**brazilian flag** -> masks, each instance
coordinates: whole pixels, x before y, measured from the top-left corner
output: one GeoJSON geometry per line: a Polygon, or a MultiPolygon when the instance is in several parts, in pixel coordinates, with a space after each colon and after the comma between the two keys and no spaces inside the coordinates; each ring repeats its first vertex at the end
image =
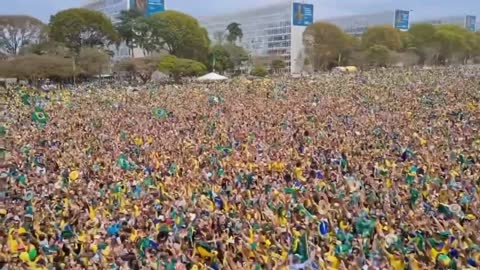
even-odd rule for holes
{"type": "Polygon", "coordinates": [[[169,117],[169,113],[166,110],[158,108],[156,109],[155,109],[153,113],[156,118],[161,119],[166,119],[169,117]]]}
{"type": "Polygon", "coordinates": [[[34,112],[32,114],[32,120],[37,123],[40,124],[45,124],[48,122],[49,118],[49,117],[45,112],[44,110],[40,108],[36,108],[34,112]]]}
{"type": "Polygon", "coordinates": [[[216,150],[220,152],[225,154],[226,155],[231,155],[233,152],[233,148],[231,147],[227,147],[219,146],[215,148],[217,149],[216,150]]]}
{"type": "Polygon", "coordinates": [[[121,168],[126,171],[131,171],[136,169],[136,165],[130,162],[127,157],[126,155],[122,154],[117,162],[117,166],[121,168]]]}
{"type": "Polygon", "coordinates": [[[301,261],[302,263],[308,260],[309,259],[308,250],[308,237],[306,233],[304,233],[299,237],[301,238],[295,238],[292,250],[294,255],[298,257],[301,261]]]}
{"type": "Polygon", "coordinates": [[[29,106],[31,105],[31,98],[29,94],[25,93],[21,95],[21,99],[23,104],[29,106]]]}

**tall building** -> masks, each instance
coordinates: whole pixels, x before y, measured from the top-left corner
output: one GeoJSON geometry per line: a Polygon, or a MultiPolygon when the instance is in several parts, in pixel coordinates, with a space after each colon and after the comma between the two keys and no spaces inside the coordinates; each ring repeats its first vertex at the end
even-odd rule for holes
{"type": "Polygon", "coordinates": [[[236,13],[210,17],[199,18],[199,24],[206,28],[213,42],[220,42],[221,37],[226,31],[226,27],[233,22],[239,23],[243,33],[243,37],[240,43],[253,57],[264,57],[274,59],[282,59],[286,63],[287,69],[293,73],[298,73],[302,71],[303,60],[300,61],[299,55],[303,49],[302,36],[304,31],[307,26],[313,23],[313,5],[304,3],[296,3],[289,0],[284,0],[283,3],[273,4],[259,9],[240,11],[236,13]]]}

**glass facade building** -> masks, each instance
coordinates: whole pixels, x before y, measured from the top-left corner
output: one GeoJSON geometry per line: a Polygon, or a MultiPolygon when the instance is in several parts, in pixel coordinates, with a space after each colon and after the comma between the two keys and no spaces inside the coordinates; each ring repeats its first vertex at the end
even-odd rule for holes
{"type": "Polygon", "coordinates": [[[233,22],[239,23],[243,33],[243,37],[239,44],[247,50],[253,57],[277,57],[283,59],[288,67],[290,64],[291,38],[291,4],[288,0],[283,3],[272,5],[254,10],[242,11],[237,13],[220,16],[201,18],[198,19],[200,24],[207,29],[211,41],[215,43],[221,42],[219,33],[225,34],[227,25],[233,22]]]}
{"type": "Polygon", "coordinates": [[[99,11],[103,13],[107,16],[115,23],[121,11],[130,9],[129,8],[129,0],[98,0],[94,1],[90,1],[82,7],[84,8],[99,11]]]}
{"type": "Polygon", "coordinates": [[[305,3],[310,1],[300,1],[297,3],[291,0],[285,0],[279,3],[273,4],[260,8],[238,12],[221,16],[204,17],[198,19],[201,26],[206,28],[212,41],[217,43],[222,41],[220,37],[226,33],[226,27],[233,22],[239,23],[243,33],[243,37],[239,44],[247,50],[254,59],[263,59],[268,61],[263,64],[269,64],[273,60],[283,60],[286,65],[286,71],[293,73],[301,73],[303,69],[304,58],[303,49],[303,33],[308,25],[312,24],[314,19],[313,4],[305,3]]]}

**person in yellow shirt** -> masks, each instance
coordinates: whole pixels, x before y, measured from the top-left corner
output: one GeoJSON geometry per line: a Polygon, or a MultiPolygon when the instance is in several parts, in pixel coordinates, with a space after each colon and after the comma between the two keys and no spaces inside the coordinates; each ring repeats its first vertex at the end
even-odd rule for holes
{"type": "Polygon", "coordinates": [[[386,250],[386,254],[388,258],[390,265],[394,270],[404,270],[405,268],[405,263],[404,259],[401,255],[397,254],[393,254],[387,251],[386,250]]]}
{"type": "Polygon", "coordinates": [[[306,179],[303,175],[303,171],[302,164],[301,162],[297,162],[295,170],[295,175],[296,179],[297,179],[302,182],[305,182],[306,180],[306,179]]]}

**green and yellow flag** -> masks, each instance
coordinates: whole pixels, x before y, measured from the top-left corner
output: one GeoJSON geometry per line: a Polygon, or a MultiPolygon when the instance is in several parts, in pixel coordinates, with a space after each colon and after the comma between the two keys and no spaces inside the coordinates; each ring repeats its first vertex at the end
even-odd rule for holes
{"type": "Polygon", "coordinates": [[[161,119],[167,119],[169,117],[169,113],[165,110],[160,108],[156,108],[158,109],[155,109],[153,113],[156,118],[161,119]]]}
{"type": "Polygon", "coordinates": [[[40,108],[36,108],[34,112],[32,114],[32,119],[35,123],[40,124],[47,124],[48,120],[49,120],[49,116],[46,114],[44,110],[40,108]]]}

